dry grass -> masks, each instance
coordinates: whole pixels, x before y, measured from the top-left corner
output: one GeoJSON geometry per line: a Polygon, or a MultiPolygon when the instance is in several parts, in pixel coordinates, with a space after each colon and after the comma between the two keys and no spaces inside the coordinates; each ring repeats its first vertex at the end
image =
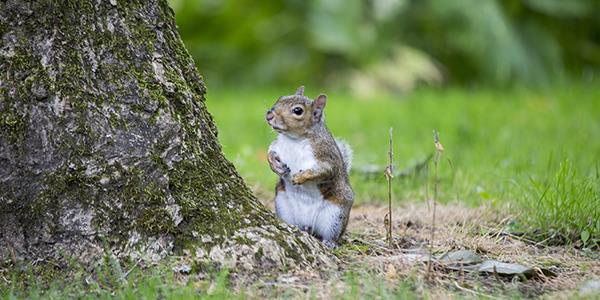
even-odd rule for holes
{"type": "MultiPolygon", "coordinates": [[[[413,296],[429,298],[458,298],[467,296],[478,298],[529,297],[570,298],[577,295],[577,289],[585,279],[600,278],[600,261],[586,256],[579,250],[569,247],[547,247],[503,231],[511,217],[490,207],[469,208],[459,204],[439,205],[436,217],[436,236],[432,249],[435,256],[456,250],[469,249],[485,259],[492,259],[550,270],[558,276],[551,277],[542,276],[524,281],[514,278],[450,271],[438,264],[434,265],[435,276],[428,277],[426,261],[431,222],[431,210],[423,203],[406,203],[394,209],[393,229],[394,235],[393,246],[388,246],[384,221],[388,206],[363,205],[353,208],[345,244],[334,252],[343,262],[340,269],[323,274],[307,271],[296,271],[265,282],[254,283],[255,289],[247,296],[273,296],[314,297],[322,299],[331,299],[351,292],[355,288],[359,289],[358,296],[367,297],[382,297],[378,292],[363,293],[364,289],[385,288],[392,293],[403,292],[398,288],[404,286],[413,296]],[[348,279],[348,273],[355,277],[348,279]]],[[[267,206],[272,206],[272,201],[266,201],[267,206]]]]}

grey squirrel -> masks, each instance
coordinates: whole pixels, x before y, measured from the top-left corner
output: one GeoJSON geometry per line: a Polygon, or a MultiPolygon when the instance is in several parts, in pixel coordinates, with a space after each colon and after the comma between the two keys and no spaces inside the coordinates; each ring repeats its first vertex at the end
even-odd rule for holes
{"type": "Polygon", "coordinates": [[[287,223],[294,225],[320,239],[329,248],[336,247],[347,226],[354,195],[349,182],[348,173],[350,169],[352,152],[346,143],[334,139],[325,124],[324,111],[327,98],[323,93],[313,101],[304,95],[304,87],[300,86],[294,95],[280,97],[266,115],[266,121],[278,134],[276,140],[269,146],[268,159],[271,170],[280,177],[275,189],[275,203],[277,215],[287,223]]]}

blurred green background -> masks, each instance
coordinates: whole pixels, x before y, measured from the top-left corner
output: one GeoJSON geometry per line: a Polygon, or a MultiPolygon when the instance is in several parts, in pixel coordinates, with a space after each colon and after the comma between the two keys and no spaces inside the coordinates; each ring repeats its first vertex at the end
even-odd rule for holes
{"type": "Polygon", "coordinates": [[[375,91],[405,92],[421,84],[439,86],[451,84],[472,85],[505,85],[510,84],[547,85],[557,78],[568,77],[587,80],[597,75],[600,58],[600,1],[594,0],[385,0],[279,0],[270,1],[171,0],[183,40],[196,61],[210,88],[235,85],[265,86],[306,84],[332,88],[349,88],[360,95],[367,95],[375,91]]]}
{"type": "Polygon", "coordinates": [[[292,93],[300,85],[306,85],[306,94],[313,97],[324,91],[329,97],[326,109],[327,123],[333,134],[349,142],[355,153],[351,180],[356,196],[356,204],[384,204],[387,196],[386,183],[382,173],[387,160],[388,128],[394,127],[396,169],[408,172],[410,176],[396,177],[393,190],[395,202],[418,202],[431,198],[432,182],[431,162],[425,159],[434,151],[432,131],[437,130],[446,149],[440,166],[439,201],[488,206],[502,215],[510,215],[509,230],[532,232],[532,239],[590,247],[600,247],[600,79],[600,1],[596,0],[328,0],[229,1],[207,0],[171,0],[182,37],[208,86],[207,105],[216,122],[224,152],[261,200],[268,202],[272,199],[276,176],[270,171],[266,159],[267,148],[276,135],[264,122],[264,113],[279,96],[292,93]]]}

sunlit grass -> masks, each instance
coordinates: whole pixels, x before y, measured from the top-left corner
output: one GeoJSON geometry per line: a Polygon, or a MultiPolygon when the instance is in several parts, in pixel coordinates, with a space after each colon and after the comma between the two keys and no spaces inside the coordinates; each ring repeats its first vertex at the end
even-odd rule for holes
{"type": "MultiPolygon", "coordinates": [[[[501,90],[473,89],[421,90],[407,96],[374,96],[368,99],[358,99],[342,93],[330,92],[326,110],[326,121],[334,135],[348,141],[354,149],[354,170],[370,165],[381,166],[381,175],[368,179],[360,173],[352,172],[351,179],[356,195],[356,203],[384,203],[387,194],[383,170],[386,160],[389,126],[394,128],[395,160],[397,170],[409,168],[423,161],[434,151],[432,131],[438,130],[445,149],[440,168],[440,198],[441,202],[460,201],[473,205],[487,204],[493,207],[515,202],[517,212],[532,197],[531,190],[522,187],[534,187],[530,178],[548,178],[548,161],[552,158],[569,159],[571,168],[584,175],[591,174],[600,160],[600,88],[591,84],[562,84],[549,90],[535,91],[520,89],[501,90]]],[[[276,177],[270,170],[266,161],[266,150],[275,136],[264,121],[264,113],[280,95],[292,93],[294,86],[286,89],[247,91],[212,91],[207,95],[209,111],[214,115],[225,154],[236,166],[249,185],[265,198],[272,193],[276,177]]],[[[431,195],[431,174],[426,174],[427,167],[419,173],[394,180],[394,198],[398,201],[422,201],[431,195]]],[[[543,227],[543,223],[557,221],[545,219],[546,214],[540,210],[537,221],[529,217],[532,226],[543,227]]],[[[590,207],[589,202],[598,200],[583,193],[578,201],[590,207]]],[[[596,212],[583,209],[577,217],[590,219],[596,212]]],[[[307,95],[317,95],[321,91],[308,86],[307,95]]],[[[581,228],[572,221],[567,226],[581,228]]],[[[550,199],[560,195],[552,194],[543,199],[550,199]]]]}

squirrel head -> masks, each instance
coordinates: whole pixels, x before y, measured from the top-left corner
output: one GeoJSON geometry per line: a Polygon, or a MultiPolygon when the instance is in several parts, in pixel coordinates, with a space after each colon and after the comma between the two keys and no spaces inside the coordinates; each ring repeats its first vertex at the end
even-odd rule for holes
{"type": "Polygon", "coordinates": [[[266,122],[276,131],[287,135],[296,138],[305,136],[313,126],[324,123],[324,110],[327,98],[324,94],[319,95],[315,100],[311,100],[304,95],[304,86],[300,86],[294,95],[280,97],[273,106],[266,114],[266,122]]]}

